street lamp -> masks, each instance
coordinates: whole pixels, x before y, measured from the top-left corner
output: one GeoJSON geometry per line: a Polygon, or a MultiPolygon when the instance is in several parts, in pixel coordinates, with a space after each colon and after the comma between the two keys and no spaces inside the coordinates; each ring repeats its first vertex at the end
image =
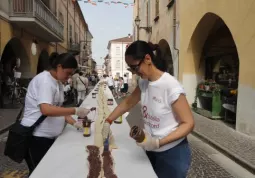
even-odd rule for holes
{"type": "Polygon", "coordinates": [[[139,40],[139,30],[142,29],[146,30],[147,33],[151,33],[152,31],[152,27],[140,27],[140,23],[141,21],[139,17],[140,16],[136,16],[135,21],[135,23],[137,27],[137,40],[139,40]]]}
{"type": "Polygon", "coordinates": [[[135,23],[137,27],[137,40],[139,40],[139,31],[140,21],[141,21],[138,16],[136,16],[135,23]]]}
{"type": "Polygon", "coordinates": [[[135,22],[136,26],[140,27],[138,26],[140,26],[140,21],[141,21],[139,17],[140,16],[136,16],[135,22]]]}

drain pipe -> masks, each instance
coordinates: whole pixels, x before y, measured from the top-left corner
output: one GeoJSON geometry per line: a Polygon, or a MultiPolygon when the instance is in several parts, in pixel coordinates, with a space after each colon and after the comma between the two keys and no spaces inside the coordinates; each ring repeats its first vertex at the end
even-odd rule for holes
{"type": "Polygon", "coordinates": [[[176,0],[175,0],[174,5],[174,7],[173,11],[174,9],[173,16],[173,25],[174,39],[173,37],[174,42],[173,40],[174,45],[174,49],[177,53],[178,65],[177,69],[178,68],[177,78],[179,79],[179,49],[178,49],[176,44],[177,32],[177,28],[176,30],[177,26],[177,18],[176,20],[177,16],[177,7],[176,3],[177,4],[176,0]]]}

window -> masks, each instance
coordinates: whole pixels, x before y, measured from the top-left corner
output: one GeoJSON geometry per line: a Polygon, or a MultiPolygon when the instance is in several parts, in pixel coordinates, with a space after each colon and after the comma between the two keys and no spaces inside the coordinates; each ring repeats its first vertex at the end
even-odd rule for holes
{"type": "Polygon", "coordinates": [[[75,43],[78,43],[78,35],[76,31],[75,34],[75,43]]]}
{"type": "Polygon", "coordinates": [[[63,15],[59,10],[59,14],[58,12],[59,16],[58,14],[59,20],[63,25],[64,23],[64,19],[63,15]]]}
{"type": "Polygon", "coordinates": [[[120,55],[120,47],[116,47],[116,55],[120,55]]]}
{"type": "Polygon", "coordinates": [[[146,5],[146,12],[147,22],[147,26],[150,26],[150,1],[148,1],[146,5]]]}
{"type": "Polygon", "coordinates": [[[156,22],[159,18],[159,0],[156,0],[155,3],[155,17],[154,21],[156,22]]]}
{"type": "Polygon", "coordinates": [[[73,36],[72,29],[72,25],[70,23],[69,28],[69,38],[71,44],[73,41],[73,36]]]}
{"type": "Polygon", "coordinates": [[[116,69],[120,69],[120,60],[117,60],[116,63],[115,69],[116,67],[116,69]]]}

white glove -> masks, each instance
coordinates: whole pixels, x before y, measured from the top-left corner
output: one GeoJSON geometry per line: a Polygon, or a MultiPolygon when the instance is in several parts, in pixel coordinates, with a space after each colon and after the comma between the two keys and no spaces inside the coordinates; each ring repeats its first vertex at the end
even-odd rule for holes
{"type": "Polygon", "coordinates": [[[110,136],[111,131],[110,128],[110,123],[108,122],[104,122],[103,128],[102,131],[103,140],[105,141],[105,139],[109,136],[110,136]]]}
{"type": "Polygon", "coordinates": [[[145,135],[145,138],[143,142],[142,143],[138,143],[137,141],[137,145],[143,148],[148,151],[152,151],[159,148],[159,139],[152,137],[151,136],[148,132],[144,131],[145,135]]]}
{"type": "Polygon", "coordinates": [[[72,125],[76,128],[79,129],[83,129],[83,124],[79,122],[76,122],[72,125]]]}
{"type": "Polygon", "coordinates": [[[89,109],[78,107],[80,108],[75,108],[75,115],[76,115],[81,118],[83,118],[89,114],[90,110],[89,109]]]}

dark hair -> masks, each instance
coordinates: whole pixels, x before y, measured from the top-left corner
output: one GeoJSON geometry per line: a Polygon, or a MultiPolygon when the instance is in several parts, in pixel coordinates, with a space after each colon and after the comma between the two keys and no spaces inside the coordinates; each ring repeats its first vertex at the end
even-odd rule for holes
{"type": "Polygon", "coordinates": [[[83,72],[79,72],[79,75],[82,76],[83,74],[83,72]]]}
{"type": "Polygon", "coordinates": [[[56,69],[59,64],[62,65],[62,68],[69,68],[76,69],[78,66],[78,64],[75,58],[72,54],[68,53],[63,53],[59,55],[55,58],[56,59],[52,61],[51,66],[54,69],[56,69]]]}
{"type": "Polygon", "coordinates": [[[48,68],[51,69],[52,67],[52,65],[55,60],[59,55],[57,52],[52,52],[50,56],[49,57],[48,62],[49,60],[49,64],[48,68]]]}
{"type": "Polygon", "coordinates": [[[150,55],[151,58],[154,65],[160,70],[164,72],[167,71],[167,67],[166,62],[162,57],[162,54],[158,44],[153,44],[150,42],[148,43],[144,41],[138,41],[140,40],[133,42],[127,49],[125,53],[125,56],[132,56],[134,60],[138,60],[140,61],[144,59],[147,54],[150,55]],[[154,53],[155,50],[155,55],[154,53]]]}

